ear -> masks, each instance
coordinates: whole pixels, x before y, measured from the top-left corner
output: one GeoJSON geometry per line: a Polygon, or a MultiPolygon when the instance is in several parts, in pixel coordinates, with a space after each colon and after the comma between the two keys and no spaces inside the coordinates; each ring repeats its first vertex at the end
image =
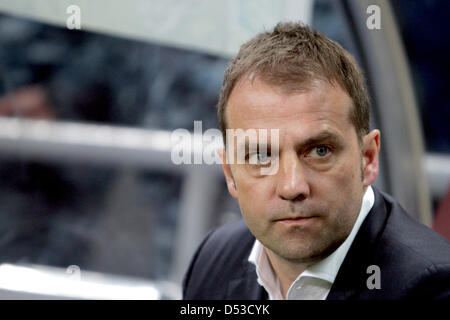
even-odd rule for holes
{"type": "Polygon", "coordinates": [[[237,188],[232,174],[230,165],[227,163],[226,158],[226,152],[224,148],[219,148],[218,147],[217,152],[222,161],[222,167],[225,177],[229,193],[233,197],[238,199],[237,188]]]}
{"type": "Polygon", "coordinates": [[[379,169],[379,162],[380,140],[380,130],[374,129],[365,136],[363,138],[362,152],[363,164],[362,162],[364,175],[363,180],[364,188],[371,184],[375,182],[379,169]]]}

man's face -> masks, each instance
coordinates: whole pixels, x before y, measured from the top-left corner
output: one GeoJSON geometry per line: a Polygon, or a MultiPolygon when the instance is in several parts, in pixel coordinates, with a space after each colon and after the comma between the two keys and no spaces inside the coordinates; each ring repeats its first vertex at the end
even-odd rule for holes
{"type": "Polygon", "coordinates": [[[350,120],[351,98],[338,86],[333,86],[325,82],[315,82],[308,91],[288,93],[257,78],[252,82],[246,78],[238,82],[229,99],[226,112],[228,129],[268,129],[279,129],[279,148],[278,157],[272,155],[272,161],[279,161],[278,171],[272,175],[261,175],[261,166],[257,164],[237,164],[223,165],[230,193],[237,198],[244,218],[254,236],[272,253],[283,259],[300,263],[309,263],[328,255],[342,243],[351,231],[360,209],[365,188],[375,179],[364,178],[367,162],[364,156],[364,145],[372,143],[364,140],[362,149],[358,141],[356,131],[350,120]]]}

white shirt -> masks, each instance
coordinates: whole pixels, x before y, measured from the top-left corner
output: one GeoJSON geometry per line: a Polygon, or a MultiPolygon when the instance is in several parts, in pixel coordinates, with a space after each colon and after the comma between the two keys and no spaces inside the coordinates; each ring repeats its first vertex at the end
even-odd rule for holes
{"type": "MultiPolygon", "coordinates": [[[[339,269],[360,227],[369,212],[373,206],[374,202],[374,194],[370,185],[364,195],[360,212],[356,221],[349,235],[343,243],[331,254],[324,259],[310,266],[302,272],[292,284],[289,289],[286,296],[286,300],[325,300],[337,275],[339,269]]],[[[267,255],[262,244],[256,239],[248,260],[256,266],[257,280],[260,285],[264,287],[268,294],[270,300],[283,300],[279,278],[276,275],[272,268],[267,255]]]]}

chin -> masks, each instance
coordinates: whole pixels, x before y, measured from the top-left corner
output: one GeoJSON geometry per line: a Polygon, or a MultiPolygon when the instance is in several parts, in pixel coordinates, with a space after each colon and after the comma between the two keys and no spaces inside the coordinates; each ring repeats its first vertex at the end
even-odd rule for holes
{"type": "Polygon", "coordinates": [[[298,244],[292,244],[292,246],[279,246],[279,255],[285,259],[294,262],[299,263],[310,264],[321,260],[325,258],[335,251],[338,247],[342,244],[346,237],[342,239],[330,239],[322,240],[318,239],[313,242],[309,241],[306,245],[299,247],[298,248],[298,244]]]}

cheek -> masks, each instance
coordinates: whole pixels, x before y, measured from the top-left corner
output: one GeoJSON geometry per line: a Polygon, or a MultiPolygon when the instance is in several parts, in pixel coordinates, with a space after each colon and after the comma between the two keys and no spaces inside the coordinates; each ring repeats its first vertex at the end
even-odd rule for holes
{"type": "Polygon", "coordinates": [[[239,198],[243,197],[247,201],[252,200],[262,200],[266,199],[270,193],[274,183],[273,176],[260,176],[262,175],[255,176],[249,173],[249,171],[245,165],[235,165],[233,172],[233,174],[238,190],[239,198]]]}
{"type": "Polygon", "coordinates": [[[334,165],[332,169],[326,172],[314,172],[310,179],[312,192],[323,196],[329,199],[334,199],[334,201],[341,201],[353,196],[355,192],[363,188],[363,184],[361,178],[361,164],[356,160],[350,159],[343,159],[334,165]]]}
{"type": "Polygon", "coordinates": [[[256,222],[256,223],[264,221],[267,215],[267,211],[270,206],[270,200],[272,197],[272,186],[270,182],[263,179],[244,179],[237,182],[238,186],[238,200],[241,211],[245,219],[250,219],[256,222]]]}
{"type": "Polygon", "coordinates": [[[361,176],[362,160],[360,152],[357,147],[340,159],[339,163],[336,169],[341,173],[342,179],[346,179],[350,181],[360,180],[361,176]]]}
{"type": "Polygon", "coordinates": [[[251,232],[256,236],[263,234],[267,231],[267,213],[263,210],[266,210],[265,206],[263,201],[258,200],[254,199],[257,197],[252,196],[247,198],[240,195],[239,198],[239,205],[242,215],[242,216],[251,232]]]}
{"type": "Polygon", "coordinates": [[[336,227],[345,233],[353,224],[359,211],[363,194],[363,183],[361,179],[361,167],[359,162],[356,160],[354,161],[349,161],[339,169],[333,179],[333,185],[330,185],[328,197],[328,201],[331,205],[330,212],[334,212],[334,217],[331,217],[334,221],[336,227]]]}

